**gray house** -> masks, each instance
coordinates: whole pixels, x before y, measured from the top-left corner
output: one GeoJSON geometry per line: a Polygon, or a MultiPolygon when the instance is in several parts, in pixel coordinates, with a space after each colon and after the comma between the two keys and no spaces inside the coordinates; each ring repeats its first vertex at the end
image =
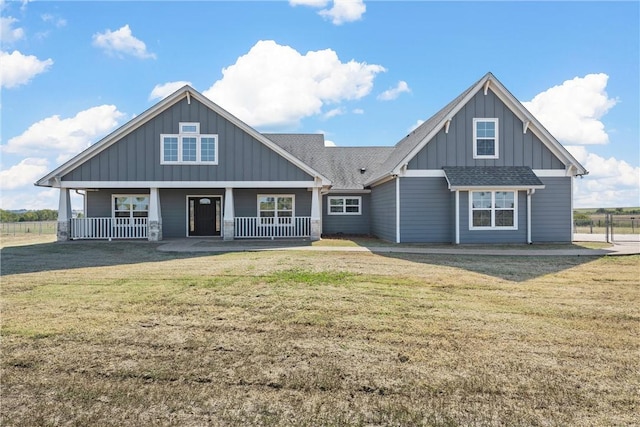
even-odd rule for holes
{"type": "Polygon", "coordinates": [[[143,238],[154,241],[172,237],[217,236],[224,239],[305,237],[318,240],[322,234],[373,235],[392,242],[497,243],[570,242],[572,238],[572,178],[588,173],[490,72],[394,146],[384,147],[327,147],[321,134],[261,134],[187,85],[39,180],[35,185],[60,188],[58,240],[81,239],[143,238]],[[85,202],[85,218],[72,218],[69,195],[71,190],[82,190],[85,202]]]}

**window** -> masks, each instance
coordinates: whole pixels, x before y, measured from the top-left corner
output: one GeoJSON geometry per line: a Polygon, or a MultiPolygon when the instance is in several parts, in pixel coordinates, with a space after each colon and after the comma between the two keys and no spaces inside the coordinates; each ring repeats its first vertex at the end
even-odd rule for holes
{"type": "Polygon", "coordinates": [[[258,209],[260,221],[260,225],[292,225],[292,219],[294,215],[294,195],[258,195],[258,209]]]}
{"type": "Polygon", "coordinates": [[[517,229],[517,225],[516,221],[517,215],[517,192],[513,191],[473,191],[469,193],[470,195],[470,229],[492,229],[496,228],[511,229],[517,229]]]}
{"type": "Polygon", "coordinates": [[[473,118],[473,157],[480,159],[493,159],[498,158],[499,147],[498,142],[498,118],[486,119],[473,118]]]}
{"type": "Polygon", "coordinates": [[[113,195],[113,216],[117,218],[125,218],[148,217],[149,205],[149,195],[113,195]]]}
{"type": "Polygon", "coordinates": [[[353,197],[337,197],[329,196],[328,199],[328,215],[361,215],[361,196],[353,197]]]}
{"type": "Polygon", "coordinates": [[[217,149],[218,135],[200,135],[200,123],[179,123],[180,134],[174,135],[169,135],[165,134],[161,135],[161,147],[162,151],[161,160],[161,164],[217,164],[217,149]]]}

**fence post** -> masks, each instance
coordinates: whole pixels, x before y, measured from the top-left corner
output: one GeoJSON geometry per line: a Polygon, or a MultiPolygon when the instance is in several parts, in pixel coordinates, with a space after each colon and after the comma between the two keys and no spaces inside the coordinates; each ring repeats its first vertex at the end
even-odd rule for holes
{"type": "Polygon", "coordinates": [[[593,220],[590,220],[590,234],[593,234],[593,220]]]}
{"type": "Polygon", "coordinates": [[[613,218],[613,214],[610,214],[610,219],[611,229],[610,233],[611,241],[612,243],[614,240],[614,229],[613,218]]]}
{"type": "Polygon", "coordinates": [[[609,215],[611,214],[605,214],[605,232],[606,242],[609,243],[610,243],[609,234],[609,215]]]}

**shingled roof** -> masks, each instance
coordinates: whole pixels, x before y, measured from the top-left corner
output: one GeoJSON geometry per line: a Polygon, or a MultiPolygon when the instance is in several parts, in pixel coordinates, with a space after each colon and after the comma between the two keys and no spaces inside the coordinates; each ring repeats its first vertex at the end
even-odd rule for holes
{"type": "Polygon", "coordinates": [[[371,178],[378,170],[383,161],[392,153],[394,147],[343,147],[325,146],[323,134],[263,134],[267,138],[311,167],[329,178],[332,182],[332,191],[347,190],[363,190],[365,182],[371,178]]]}
{"type": "Polygon", "coordinates": [[[491,167],[443,167],[447,181],[451,190],[458,189],[463,189],[475,187],[490,188],[537,188],[541,189],[545,187],[541,180],[539,179],[530,167],[522,166],[493,166],[491,167]]]}

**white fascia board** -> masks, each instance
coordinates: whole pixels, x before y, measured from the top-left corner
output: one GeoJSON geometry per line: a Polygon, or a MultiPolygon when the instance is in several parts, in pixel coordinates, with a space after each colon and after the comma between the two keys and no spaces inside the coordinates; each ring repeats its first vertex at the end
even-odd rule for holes
{"type": "Polygon", "coordinates": [[[312,188],[318,186],[312,181],[63,181],[55,187],[64,188],[78,189],[121,188],[187,188],[256,188],[260,189],[279,188],[312,188]]]}
{"type": "Polygon", "coordinates": [[[544,189],[545,185],[524,186],[521,185],[517,186],[449,186],[450,191],[503,191],[501,190],[510,191],[517,191],[533,189],[544,189]]]}
{"type": "Polygon", "coordinates": [[[327,178],[290,153],[285,150],[257,131],[203,95],[195,91],[190,94],[199,101],[213,110],[221,116],[235,125],[292,163],[310,175],[321,179],[323,185],[331,185],[331,181],[327,178]]]}
{"type": "Polygon", "coordinates": [[[52,187],[51,180],[64,175],[72,170],[76,167],[103,151],[112,145],[125,135],[133,131],[145,123],[183,99],[190,90],[194,90],[189,86],[185,86],[136,117],[100,140],[66,162],[36,182],[36,186],[52,187]]]}
{"type": "Polygon", "coordinates": [[[355,194],[353,195],[360,194],[367,194],[371,193],[371,189],[335,189],[333,188],[329,190],[327,194],[343,194],[348,195],[355,194]]]}
{"type": "Polygon", "coordinates": [[[405,177],[425,177],[434,178],[445,177],[445,172],[441,169],[410,169],[412,170],[407,170],[400,176],[405,177]]]}
{"type": "Polygon", "coordinates": [[[396,176],[391,174],[390,172],[386,174],[376,179],[376,180],[365,183],[365,186],[369,186],[373,187],[384,184],[385,183],[393,180],[396,176]]]}
{"type": "Polygon", "coordinates": [[[533,169],[533,172],[539,177],[568,177],[570,176],[565,169],[533,169]]]}

